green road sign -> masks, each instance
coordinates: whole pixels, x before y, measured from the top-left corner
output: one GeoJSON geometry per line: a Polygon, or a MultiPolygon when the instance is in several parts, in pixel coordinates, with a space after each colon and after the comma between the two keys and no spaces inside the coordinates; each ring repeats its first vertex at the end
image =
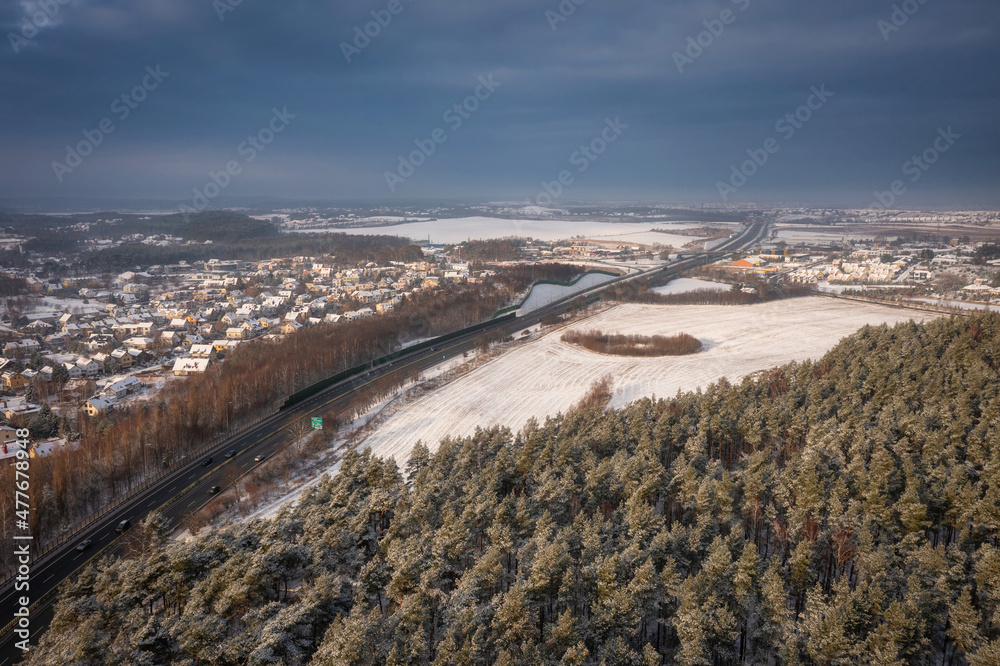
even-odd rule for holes
{"type": "Polygon", "coordinates": [[[323,418],[311,418],[313,429],[323,429],[323,418]]]}

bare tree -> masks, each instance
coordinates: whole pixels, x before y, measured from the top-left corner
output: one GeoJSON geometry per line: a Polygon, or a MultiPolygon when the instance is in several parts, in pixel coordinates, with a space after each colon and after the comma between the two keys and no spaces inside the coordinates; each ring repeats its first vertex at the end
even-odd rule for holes
{"type": "Polygon", "coordinates": [[[306,440],[312,429],[311,418],[306,416],[302,416],[291,423],[289,427],[289,432],[292,438],[292,442],[294,449],[297,454],[301,454],[304,448],[306,440]]]}

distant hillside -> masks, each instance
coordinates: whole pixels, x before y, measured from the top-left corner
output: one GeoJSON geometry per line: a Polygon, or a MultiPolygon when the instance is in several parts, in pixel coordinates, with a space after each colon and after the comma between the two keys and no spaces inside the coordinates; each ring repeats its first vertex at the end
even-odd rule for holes
{"type": "Polygon", "coordinates": [[[243,240],[277,237],[281,233],[270,221],[258,220],[241,214],[225,211],[207,211],[190,215],[186,218],[180,215],[168,216],[164,218],[165,222],[178,222],[176,229],[173,233],[187,240],[202,241],[218,241],[231,242],[243,240]]]}
{"type": "Polygon", "coordinates": [[[606,411],[593,403],[514,434],[498,427],[440,445],[436,453],[418,445],[404,470],[364,453],[348,452],[336,477],[324,480],[275,518],[208,533],[190,542],[172,542],[158,525],[132,530],[136,559],[97,563],[65,587],[50,630],[24,662],[34,666],[71,664],[502,665],[614,665],[859,664],[996,666],[1000,661],[1000,356],[1000,316],[863,328],[816,363],[792,364],[735,385],[723,382],[701,391],[606,411]]]}
{"type": "Polygon", "coordinates": [[[136,267],[177,263],[182,260],[190,263],[215,258],[254,261],[271,258],[302,256],[335,256],[338,262],[349,265],[370,261],[385,263],[392,261],[413,262],[424,258],[421,250],[406,239],[393,236],[369,236],[342,234],[287,234],[283,235],[236,239],[228,238],[209,244],[158,246],[135,243],[129,243],[99,251],[87,258],[86,265],[93,270],[123,270],[136,267]]]}
{"type": "Polygon", "coordinates": [[[114,238],[139,233],[147,235],[170,234],[197,241],[229,241],[277,236],[279,231],[271,222],[254,219],[243,214],[229,211],[205,211],[185,216],[181,214],[159,215],[141,215],[112,212],[77,214],[60,216],[36,214],[0,213],[0,228],[9,228],[18,233],[32,234],[49,230],[56,230],[83,223],[95,225],[90,235],[114,238]]]}

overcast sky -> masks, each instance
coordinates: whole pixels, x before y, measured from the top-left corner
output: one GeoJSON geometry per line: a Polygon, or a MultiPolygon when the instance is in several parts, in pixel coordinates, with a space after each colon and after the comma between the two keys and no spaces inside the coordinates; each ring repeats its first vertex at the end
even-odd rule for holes
{"type": "Polygon", "coordinates": [[[355,2],[308,0],[83,0],[48,3],[0,2],[0,197],[111,197],[187,199],[230,161],[238,168],[224,195],[323,199],[457,197],[532,200],[565,169],[573,176],[561,199],[601,198],[720,202],[719,183],[771,137],[777,149],[729,200],[865,205],[899,178],[908,183],[900,205],[1000,206],[1000,76],[999,2],[985,0],[909,0],[910,16],[887,0],[841,0],[817,3],[787,0],[651,1],[571,0],[548,0],[371,0],[355,2]],[[438,128],[447,139],[411,174],[389,187],[385,172],[400,174],[399,156],[409,154],[438,128]],[[934,146],[940,128],[961,136],[914,182],[902,172],[908,160],[934,146]],[[275,108],[296,116],[261,152],[240,144],[271,124],[275,108]],[[477,92],[481,76],[499,83],[458,126],[449,108],[477,92]],[[601,136],[609,118],[623,126],[601,155],[574,152],[601,136]],[[101,142],[70,171],[66,148],[86,141],[83,131],[101,142]],[[809,100],[817,107],[793,133],[776,123],[809,100]],[[372,10],[386,23],[367,44],[355,34],[373,20],[372,10]],[[823,87],[833,95],[822,103],[809,92],[823,87]],[[110,134],[99,130],[105,118],[115,127],[110,134]],[[120,101],[145,82],[136,99],[120,101]]]}

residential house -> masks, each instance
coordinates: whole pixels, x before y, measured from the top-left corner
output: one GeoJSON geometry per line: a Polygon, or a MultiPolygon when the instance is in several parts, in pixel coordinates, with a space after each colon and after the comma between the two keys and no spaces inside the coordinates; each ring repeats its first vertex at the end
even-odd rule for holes
{"type": "Polygon", "coordinates": [[[0,425],[0,445],[2,445],[2,450],[3,454],[8,454],[14,452],[17,439],[16,433],[16,429],[7,425],[0,425]]]}
{"type": "Polygon", "coordinates": [[[174,365],[172,371],[175,376],[186,376],[203,373],[207,370],[211,363],[210,359],[204,358],[197,358],[184,357],[176,360],[174,365]]]}
{"type": "Polygon", "coordinates": [[[153,347],[155,341],[151,338],[145,337],[133,337],[124,341],[125,346],[141,349],[149,349],[153,347]]]}
{"type": "Polygon", "coordinates": [[[7,397],[0,399],[0,406],[6,419],[11,420],[21,417],[26,417],[36,414],[40,411],[40,407],[33,403],[28,402],[23,396],[16,397],[7,397]]]}
{"type": "Polygon", "coordinates": [[[84,357],[80,357],[75,364],[81,370],[81,375],[91,379],[94,379],[104,372],[104,365],[93,359],[84,357]]]}
{"type": "Polygon", "coordinates": [[[26,378],[20,373],[7,371],[3,373],[0,378],[5,389],[15,391],[22,391],[28,383],[26,378]]]}
{"type": "Polygon", "coordinates": [[[191,358],[207,358],[214,362],[216,360],[217,354],[215,347],[211,344],[201,344],[197,345],[192,345],[189,351],[191,358]]]}
{"type": "Polygon", "coordinates": [[[192,333],[190,334],[186,334],[183,339],[181,344],[188,349],[195,345],[204,344],[205,340],[200,334],[196,333],[192,333]]]}
{"type": "Polygon", "coordinates": [[[84,403],[83,410],[89,417],[95,417],[107,411],[113,407],[113,403],[108,399],[99,397],[95,397],[88,400],[84,403]]]}
{"type": "Polygon", "coordinates": [[[113,383],[106,387],[103,392],[106,396],[121,399],[129,395],[133,394],[142,390],[142,383],[138,378],[129,376],[122,380],[113,383]]]}
{"type": "Polygon", "coordinates": [[[2,351],[15,354],[20,353],[32,353],[40,349],[40,344],[36,341],[32,339],[23,339],[25,340],[7,342],[2,351]]]}
{"type": "Polygon", "coordinates": [[[118,364],[120,368],[125,369],[131,368],[133,365],[133,358],[126,349],[118,349],[113,351],[110,355],[118,364]]]}

